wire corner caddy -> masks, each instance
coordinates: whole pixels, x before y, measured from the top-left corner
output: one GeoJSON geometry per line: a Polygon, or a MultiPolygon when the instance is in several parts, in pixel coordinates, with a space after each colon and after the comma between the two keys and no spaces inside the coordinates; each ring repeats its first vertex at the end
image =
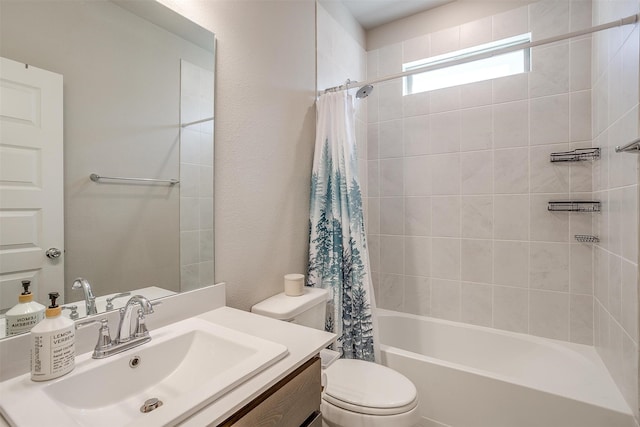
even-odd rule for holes
{"type": "Polygon", "coordinates": [[[146,178],[124,177],[114,177],[102,176],[95,173],[91,173],[89,177],[91,181],[95,182],[99,182],[102,180],[107,180],[130,181],[142,182],[153,183],[167,183],[172,186],[179,183],[181,181],[174,179],[162,179],[146,178]]]}
{"type": "Polygon", "coordinates": [[[548,201],[548,211],[559,212],[601,212],[601,201],[548,201]]]}
{"type": "Polygon", "coordinates": [[[550,160],[552,163],[559,162],[573,162],[595,160],[600,159],[601,155],[601,149],[598,147],[591,148],[582,148],[564,152],[556,152],[550,154],[550,160]]]}

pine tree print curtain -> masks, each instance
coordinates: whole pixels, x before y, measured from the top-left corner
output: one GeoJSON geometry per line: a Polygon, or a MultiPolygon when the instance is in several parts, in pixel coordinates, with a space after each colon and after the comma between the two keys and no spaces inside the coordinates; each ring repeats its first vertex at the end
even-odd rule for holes
{"type": "Polygon", "coordinates": [[[361,192],[358,179],[354,121],[353,97],[345,91],[321,95],[317,103],[318,115],[315,151],[311,187],[309,268],[307,286],[326,288],[330,294],[325,329],[338,335],[337,348],[345,358],[374,361],[377,350],[377,341],[374,337],[375,318],[371,314],[375,306],[365,234],[361,192]]]}

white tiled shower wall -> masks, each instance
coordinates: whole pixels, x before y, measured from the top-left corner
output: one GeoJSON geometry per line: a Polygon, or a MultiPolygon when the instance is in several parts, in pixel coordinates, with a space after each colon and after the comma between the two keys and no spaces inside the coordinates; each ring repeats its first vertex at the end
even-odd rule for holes
{"type": "MultiPolygon", "coordinates": [[[[594,232],[600,236],[600,243],[594,248],[595,336],[595,346],[637,418],[638,408],[638,155],[634,153],[615,153],[614,148],[632,141],[638,136],[639,44],[640,37],[637,25],[630,25],[595,34],[593,38],[592,86],[593,90],[593,133],[595,144],[603,148],[603,159],[594,164],[593,186],[594,198],[603,202],[603,213],[594,217],[594,232]]],[[[594,25],[618,19],[638,13],[638,1],[611,1],[593,0],[593,21],[594,25]]]]}
{"type": "MultiPolygon", "coordinates": [[[[180,263],[181,291],[186,291],[214,284],[214,274],[213,171],[214,159],[213,146],[214,120],[181,128],[180,140],[180,263]]],[[[213,72],[183,60],[181,64],[181,124],[213,117],[214,103],[213,72]]]]}
{"type": "MultiPolygon", "coordinates": [[[[379,84],[368,100],[367,156],[368,162],[368,241],[380,307],[593,345],[593,318],[592,245],[576,243],[573,234],[592,234],[592,213],[548,213],[547,202],[554,199],[592,199],[592,163],[549,163],[549,153],[591,146],[591,40],[589,36],[533,49],[532,72],[519,75],[402,97],[402,80],[379,84]]],[[[400,72],[403,63],[531,31],[534,40],[591,26],[591,1],[544,1],[368,52],[368,79],[400,72]]]]}

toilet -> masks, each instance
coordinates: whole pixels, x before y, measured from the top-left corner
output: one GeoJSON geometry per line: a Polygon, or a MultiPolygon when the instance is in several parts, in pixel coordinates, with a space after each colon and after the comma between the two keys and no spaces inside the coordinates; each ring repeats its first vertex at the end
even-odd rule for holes
{"type": "MultiPolygon", "coordinates": [[[[331,356],[338,354],[329,350],[323,350],[321,354],[325,387],[322,395],[321,408],[324,427],[413,427],[419,423],[417,390],[411,381],[396,371],[376,363],[359,360],[339,359],[331,356]]],[[[253,306],[251,310],[253,313],[318,329],[324,329],[326,306],[328,291],[324,289],[305,287],[304,294],[296,297],[287,296],[283,293],[271,297],[253,306]]]]}

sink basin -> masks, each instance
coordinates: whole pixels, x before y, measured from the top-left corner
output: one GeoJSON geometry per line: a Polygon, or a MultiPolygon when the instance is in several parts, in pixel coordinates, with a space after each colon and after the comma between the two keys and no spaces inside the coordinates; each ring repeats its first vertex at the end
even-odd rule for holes
{"type": "Polygon", "coordinates": [[[41,383],[31,382],[29,374],[4,382],[0,387],[0,408],[10,424],[17,426],[44,425],[77,426],[153,426],[174,424],[214,401],[224,394],[285,356],[288,350],[284,346],[229,329],[200,319],[191,318],[151,332],[152,341],[148,343],[102,360],[92,360],[90,354],[76,358],[76,369],[64,377],[48,382],[41,383]],[[160,400],[162,405],[146,413],[140,412],[144,402],[153,398],[160,400]]]}

